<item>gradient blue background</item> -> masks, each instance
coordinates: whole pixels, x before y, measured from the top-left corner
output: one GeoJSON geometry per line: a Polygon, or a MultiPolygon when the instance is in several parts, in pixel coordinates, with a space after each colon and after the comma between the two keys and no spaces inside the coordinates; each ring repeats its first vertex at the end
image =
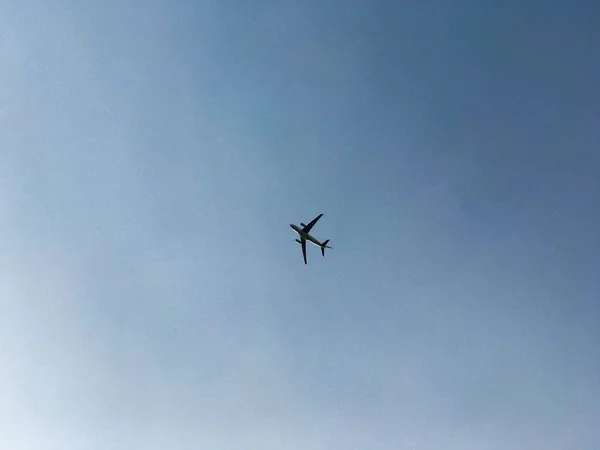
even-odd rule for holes
{"type": "Polygon", "coordinates": [[[461,449],[600,449],[600,8],[596,1],[458,1],[357,2],[337,1],[108,1],[100,2],[58,1],[0,1],[0,445],[7,449],[461,449]],[[309,246],[307,267],[288,224],[308,221],[321,212],[326,214],[312,231],[334,247],[324,259],[317,248],[309,246]]]}

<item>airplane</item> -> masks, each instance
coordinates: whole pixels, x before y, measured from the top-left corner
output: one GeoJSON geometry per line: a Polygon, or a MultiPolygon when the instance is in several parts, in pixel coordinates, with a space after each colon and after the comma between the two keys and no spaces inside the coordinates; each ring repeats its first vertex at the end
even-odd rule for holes
{"type": "Polygon", "coordinates": [[[308,233],[316,223],[324,214],[319,214],[316,218],[311,221],[308,225],[301,223],[301,228],[294,224],[290,224],[290,228],[297,233],[301,237],[295,241],[302,245],[302,250],[304,259],[304,263],[307,264],[306,251],[306,240],[317,246],[321,248],[322,254],[324,258],[325,254],[325,248],[329,248],[332,249],[332,247],[328,246],[329,239],[322,243],[308,233]]]}

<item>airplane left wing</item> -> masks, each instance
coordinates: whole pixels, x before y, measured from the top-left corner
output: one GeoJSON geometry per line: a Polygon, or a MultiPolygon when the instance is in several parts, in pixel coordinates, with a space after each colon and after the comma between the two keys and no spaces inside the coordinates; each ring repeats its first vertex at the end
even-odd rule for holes
{"type": "Polygon", "coordinates": [[[302,229],[303,232],[308,233],[309,233],[312,228],[323,215],[324,214],[320,214],[307,225],[302,229]]]}
{"type": "Polygon", "coordinates": [[[307,264],[306,249],[306,241],[303,237],[301,240],[301,244],[302,248],[303,256],[305,264],[305,265],[307,264]]]}

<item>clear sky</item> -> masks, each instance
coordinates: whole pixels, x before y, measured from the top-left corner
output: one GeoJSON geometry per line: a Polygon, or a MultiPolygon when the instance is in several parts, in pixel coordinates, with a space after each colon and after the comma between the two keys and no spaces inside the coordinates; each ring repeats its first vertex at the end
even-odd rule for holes
{"type": "Polygon", "coordinates": [[[260,450],[399,449],[600,449],[600,8],[597,1],[269,1],[0,1],[0,12],[0,447],[7,450],[204,449],[260,450]],[[323,259],[318,248],[309,246],[307,267],[288,224],[306,222],[325,212],[313,233],[333,246],[323,259]]]}

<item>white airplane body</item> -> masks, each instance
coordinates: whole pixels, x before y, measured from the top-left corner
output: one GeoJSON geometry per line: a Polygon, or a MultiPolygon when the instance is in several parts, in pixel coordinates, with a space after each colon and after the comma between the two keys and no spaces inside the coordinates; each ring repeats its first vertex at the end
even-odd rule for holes
{"type": "Polygon", "coordinates": [[[329,239],[322,243],[314,237],[309,234],[310,231],[314,225],[324,214],[320,214],[307,225],[301,223],[302,228],[294,224],[290,224],[290,228],[297,233],[301,237],[295,241],[302,245],[303,256],[305,264],[307,264],[306,255],[306,243],[307,241],[321,248],[322,254],[325,257],[325,248],[333,248],[328,245],[329,239]]]}

